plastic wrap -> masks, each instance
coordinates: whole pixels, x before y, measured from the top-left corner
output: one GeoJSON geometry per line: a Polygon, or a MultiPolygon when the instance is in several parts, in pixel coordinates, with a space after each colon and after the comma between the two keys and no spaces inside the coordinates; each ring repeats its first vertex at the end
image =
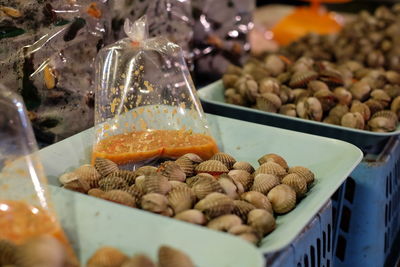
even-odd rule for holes
{"type": "Polygon", "coordinates": [[[111,15],[108,11],[107,1],[99,0],[82,0],[78,1],[66,0],[46,0],[42,1],[24,0],[13,1],[4,0],[0,7],[0,78],[3,83],[22,96],[27,108],[38,141],[46,145],[60,140],[85,129],[93,125],[93,107],[92,76],[94,59],[99,49],[103,46],[111,25],[111,15]]]}
{"type": "Polygon", "coordinates": [[[209,128],[184,59],[182,51],[179,46],[162,37],[148,38],[146,18],[144,17],[132,24],[127,19],[124,26],[125,32],[130,36],[100,50],[96,60],[96,76],[95,81],[96,91],[95,108],[96,138],[94,148],[94,158],[100,157],[109,159],[120,164],[147,162],[151,160],[163,158],[176,158],[186,153],[195,152],[205,159],[211,157],[217,150],[216,143],[210,135],[209,128]]]}
{"type": "Polygon", "coordinates": [[[22,246],[18,266],[62,266],[60,265],[40,265],[44,262],[35,262],[36,255],[29,259],[25,252],[29,254],[35,249],[33,244],[55,244],[59,241],[60,253],[59,262],[65,262],[66,267],[69,260],[70,266],[76,266],[76,258],[56,217],[49,199],[46,187],[47,182],[43,172],[42,166],[36,154],[37,147],[33,133],[22,102],[17,95],[10,92],[4,86],[0,85],[0,201],[0,265],[17,264],[11,257],[12,252],[2,251],[15,246],[22,246]],[[29,265],[25,260],[32,260],[29,265]],[[30,246],[26,247],[27,242],[30,246]]]}

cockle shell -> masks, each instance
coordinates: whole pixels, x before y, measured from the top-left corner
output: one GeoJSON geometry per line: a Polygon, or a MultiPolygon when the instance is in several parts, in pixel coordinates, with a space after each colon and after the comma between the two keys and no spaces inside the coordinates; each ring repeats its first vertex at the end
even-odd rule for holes
{"type": "Polygon", "coordinates": [[[231,169],[234,164],[235,162],[236,164],[236,159],[230,155],[226,153],[220,152],[219,152],[215,154],[209,159],[212,160],[216,160],[221,162],[229,169],[231,169]]]}
{"type": "Polygon", "coordinates": [[[264,163],[255,171],[254,175],[261,174],[271,174],[276,176],[281,179],[284,175],[285,176],[287,172],[286,171],[282,166],[277,163],[271,161],[267,161],[269,162],[264,163]]]}
{"type": "Polygon", "coordinates": [[[305,167],[301,166],[294,166],[290,168],[289,168],[288,172],[289,174],[293,173],[297,174],[302,177],[306,180],[308,186],[309,186],[314,182],[315,178],[315,174],[309,169],[305,167]]]}
{"type": "Polygon", "coordinates": [[[350,111],[352,113],[356,113],[356,112],[360,113],[363,117],[365,121],[369,120],[371,116],[371,112],[368,106],[365,104],[358,101],[354,101],[351,106],[350,111]]]}
{"type": "Polygon", "coordinates": [[[188,255],[181,251],[168,246],[161,246],[159,249],[158,255],[159,259],[159,267],[195,267],[194,263],[192,261],[188,255]]]}
{"type": "Polygon", "coordinates": [[[385,74],[385,76],[388,82],[395,85],[400,85],[400,74],[398,72],[394,71],[386,71],[385,74]]]}
{"type": "Polygon", "coordinates": [[[322,108],[323,111],[326,112],[333,108],[336,104],[338,101],[334,93],[329,90],[321,90],[319,91],[314,93],[313,97],[317,98],[321,104],[322,108]]]}
{"type": "Polygon", "coordinates": [[[279,113],[284,115],[293,117],[297,117],[296,105],[294,104],[285,104],[284,106],[283,104],[279,110],[279,113]]]}
{"type": "Polygon", "coordinates": [[[96,170],[96,168],[91,165],[87,164],[85,164],[74,170],[74,174],[75,172],[79,178],[79,179],[84,180],[89,184],[90,188],[94,188],[98,187],[98,183],[101,177],[100,173],[96,170]]]}
{"type": "MultiPolygon", "coordinates": [[[[205,176],[196,175],[196,176],[191,177],[186,179],[185,183],[190,187],[191,187],[201,178],[205,176]]],[[[214,177],[210,175],[212,177],[207,177],[210,178],[214,179],[214,177]]]]}
{"type": "Polygon", "coordinates": [[[90,186],[85,180],[81,179],[75,179],[77,180],[73,180],[65,184],[64,184],[63,188],[74,191],[86,194],[91,188],[90,186]]]}
{"type": "Polygon", "coordinates": [[[119,190],[111,190],[106,192],[100,197],[106,200],[110,201],[127,206],[134,207],[136,207],[136,200],[132,195],[125,191],[119,190]]]}
{"type": "Polygon", "coordinates": [[[232,179],[228,176],[224,177],[221,176],[218,180],[218,182],[220,185],[222,189],[222,192],[226,194],[228,196],[233,199],[237,199],[238,198],[240,194],[236,185],[232,179]]]}
{"type": "Polygon", "coordinates": [[[340,125],[341,121],[338,117],[332,116],[328,115],[330,116],[328,116],[322,121],[325,123],[336,125],[340,125]]]}
{"type": "Polygon", "coordinates": [[[196,165],[193,162],[193,161],[186,157],[179,157],[175,162],[185,174],[187,178],[188,177],[192,177],[194,174],[194,170],[196,165]]]}
{"type": "Polygon", "coordinates": [[[373,99],[370,99],[363,103],[365,104],[369,107],[371,115],[371,116],[375,114],[375,113],[383,110],[384,108],[382,104],[378,101],[373,99]]]}
{"type": "Polygon", "coordinates": [[[127,188],[121,189],[124,191],[128,193],[133,197],[137,200],[136,201],[140,200],[143,195],[144,195],[144,191],[140,190],[136,184],[134,184],[127,188]]]}
{"type": "Polygon", "coordinates": [[[303,197],[307,192],[307,183],[305,179],[301,176],[295,173],[293,173],[286,175],[282,180],[282,184],[285,184],[290,186],[296,193],[297,200],[303,197]]]}
{"type": "Polygon", "coordinates": [[[101,176],[105,177],[118,170],[118,165],[110,160],[109,159],[101,158],[96,158],[94,166],[101,176]]]}
{"type": "Polygon", "coordinates": [[[397,116],[399,120],[400,118],[400,96],[397,97],[392,101],[391,106],[391,111],[395,113],[397,116]]]}
{"type": "Polygon", "coordinates": [[[357,100],[364,101],[369,97],[371,90],[371,88],[369,84],[364,81],[358,81],[360,82],[356,82],[351,86],[350,91],[352,94],[353,98],[357,100]]]}
{"type": "Polygon", "coordinates": [[[251,103],[255,102],[255,98],[258,93],[258,86],[257,82],[253,79],[253,77],[247,74],[239,78],[235,85],[240,95],[247,98],[251,103]]]}
{"type": "MultiPolygon", "coordinates": [[[[282,84],[286,84],[289,81],[291,77],[291,73],[289,72],[285,72],[280,74],[275,78],[282,84]]],[[[282,91],[282,87],[281,85],[281,89],[282,91]]]]}
{"type": "Polygon", "coordinates": [[[243,200],[246,201],[251,204],[258,209],[264,209],[270,212],[270,213],[274,213],[273,212],[272,206],[268,198],[263,194],[259,192],[253,191],[243,193],[240,197],[242,201],[243,200]]]}
{"type": "Polygon", "coordinates": [[[92,188],[94,189],[90,189],[87,193],[89,195],[95,197],[102,198],[106,192],[98,188],[92,188]]]}
{"type": "Polygon", "coordinates": [[[16,246],[12,243],[6,240],[2,239],[0,239],[0,266],[13,265],[17,264],[16,263],[16,260],[17,246],[16,246]]]}
{"type": "Polygon", "coordinates": [[[244,170],[230,170],[228,174],[231,179],[238,183],[242,184],[244,191],[245,191],[249,190],[252,185],[253,181],[253,178],[250,173],[244,170]]]}
{"type": "Polygon", "coordinates": [[[364,129],[365,125],[363,115],[358,112],[353,113],[349,112],[342,117],[341,121],[341,125],[346,127],[358,129],[364,129]]]}
{"type": "Polygon", "coordinates": [[[177,214],[174,218],[179,220],[191,223],[200,225],[204,225],[207,221],[206,217],[205,216],[201,211],[194,209],[189,209],[191,210],[186,210],[177,214]]]}
{"type": "Polygon", "coordinates": [[[228,233],[235,235],[251,243],[256,244],[259,242],[259,234],[251,227],[247,225],[238,225],[229,229],[228,233]]]}
{"type": "Polygon", "coordinates": [[[143,254],[137,254],[128,260],[124,262],[121,266],[122,267],[156,267],[156,266],[152,261],[150,258],[143,254]]]}
{"type": "Polygon", "coordinates": [[[217,193],[215,192],[208,195],[197,203],[194,208],[201,211],[205,214],[207,218],[214,218],[225,214],[229,214],[233,210],[234,206],[233,200],[227,196],[221,193],[217,193]]]}
{"type": "Polygon", "coordinates": [[[189,187],[179,187],[174,189],[173,189],[168,193],[167,197],[169,205],[173,210],[175,215],[181,212],[192,208],[196,199],[195,195],[189,187]]]}
{"type": "Polygon", "coordinates": [[[311,95],[311,93],[307,90],[299,88],[297,88],[292,90],[293,96],[294,101],[292,101],[296,104],[303,100],[311,95]]]}
{"type": "Polygon", "coordinates": [[[158,174],[152,174],[146,177],[144,181],[144,191],[147,193],[157,193],[165,195],[166,194],[171,190],[171,186],[168,180],[168,178],[162,175],[157,173],[158,174]]]}
{"type": "Polygon", "coordinates": [[[101,179],[98,183],[99,184],[99,188],[104,191],[108,191],[116,189],[121,189],[129,187],[125,180],[117,176],[110,175],[105,178],[101,179]]]}
{"type": "Polygon", "coordinates": [[[128,258],[127,256],[117,249],[112,247],[110,247],[104,246],[106,247],[102,247],[95,252],[89,259],[87,263],[87,267],[100,267],[98,266],[107,267],[120,267],[128,258]]]}
{"type": "Polygon", "coordinates": [[[146,177],[147,176],[141,175],[137,177],[135,181],[135,186],[138,190],[144,194],[145,192],[145,186],[144,184],[146,177]]]}
{"type": "Polygon", "coordinates": [[[227,167],[221,162],[216,160],[208,160],[199,164],[195,169],[196,173],[208,173],[212,175],[219,175],[223,173],[227,173],[229,171],[227,167]]]}
{"type": "MultiPolygon", "coordinates": [[[[282,85],[278,95],[280,95],[279,96],[281,100],[283,105],[284,104],[290,102],[292,102],[294,98],[294,94],[291,88],[287,87],[289,86],[282,85]]],[[[282,110],[282,107],[281,108],[282,110]]]]}
{"type": "Polygon", "coordinates": [[[281,184],[277,186],[270,190],[267,196],[272,205],[273,211],[279,214],[281,214],[286,213],[290,211],[295,207],[296,203],[296,192],[289,186],[285,184],[281,184]]]}
{"type": "Polygon", "coordinates": [[[168,180],[172,181],[172,180],[184,182],[186,178],[186,174],[185,173],[176,162],[172,161],[166,161],[162,163],[158,169],[159,172],[164,176],[168,178],[168,180]]]}
{"type": "Polygon", "coordinates": [[[177,181],[169,181],[169,182],[171,186],[171,190],[175,189],[176,188],[184,187],[188,188],[189,187],[186,183],[177,181]]]}
{"type": "Polygon", "coordinates": [[[264,64],[267,71],[271,73],[271,75],[276,76],[284,72],[286,67],[286,64],[278,55],[272,54],[267,56],[264,59],[264,64]]]}
{"type": "Polygon", "coordinates": [[[240,76],[242,73],[242,68],[239,67],[235,65],[231,64],[229,64],[226,69],[226,73],[230,74],[234,74],[240,76]]]}
{"type": "Polygon", "coordinates": [[[251,191],[256,191],[262,193],[266,195],[271,189],[279,184],[280,184],[280,180],[277,176],[270,174],[257,174],[254,179],[254,182],[251,188],[251,191]]]}
{"type": "Polygon", "coordinates": [[[336,98],[337,100],[338,98],[338,103],[342,105],[350,105],[351,102],[353,97],[352,96],[351,92],[346,89],[343,87],[338,87],[334,89],[333,93],[336,98]]]}
{"type": "Polygon", "coordinates": [[[223,82],[224,88],[230,88],[234,87],[234,86],[239,78],[239,76],[235,74],[225,74],[222,76],[222,80],[223,82]]]}
{"type": "Polygon", "coordinates": [[[279,155],[278,154],[270,153],[271,154],[267,154],[258,159],[258,163],[261,165],[268,162],[273,162],[278,164],[286,170],[288,169],[288,165],[285,159],[279,155]]]}
{"type": "Polygon", "coordinates": [[[329,115],[330,116],[337,118],[339,121],[339,125],[341,119],[345,114],[349,112],[349,110],[348,106],[340,104],[339,104],[330,110],[329,115]]]}
{"type": "Polygon", "coordinates": [[[312,91],[312,93],[315,93],[321,90],[329,90],[329,88],[326,83],[322,82],[323,81],[313,80],[315,81],[310,81],[307,86],[308,90],[312,91]]]}
{"type": "Polygon", "coordinates": [[[74,172],[69,172],[65,173],[59,177],[59,182],[63,185],[64,185],[72,181],[79,179],[79,176],[74,172]]]}
{"type": "Polygon", "coordinates": [[[265,93],[256,97],[256,105],[257,109],[263,110],[263,111],[276,113],[279,109],[281,107],[282,103],[281,99],[276,95],[272,93],[265,93]]]}
{"type": "Polygon", "coordinates": [[[191,187],[194,193],[198,199],[202,199],[204,198],[211,193],[216,192],[223,192],[223,190],[220,184],[216,179],[207,177],[200,177],[191,187]]]}
{"type": "Polygon", "coordinates": [[[384,108],[388,107],[390,104],[392,99],[391,98],[384,90],[380,89],[376,89],[371,92],[371,98],[381,103],[384,108]]]}
{"type": "Polygon", "coordinates": [[[388,132],[396,130],[398,122],[398,120],[397,115],[393,112],[388,110],[384,110],[378,112],[374,114],[368,124],[372,131],[379,132],[388,132]]]}
{"type": "Polygon", "coordinates": [[[247,224],[253,228],[254,229],[262,236],[266,235],[274,230],[276,225],[275,220],[272,214],[269,212],[263,209],[255,209],[251,211],[248,214],[247,224]]]}
{"type": "Polygon", "coordinates": [[[262,94],[267,93],[278,94],[280,90],[280,84],[278,80],[274,78],[270,77],[268,77],[261,79],[259,82],[259,93],[262,94]]]}
{"type": "Polygon", "coordinates": [[[198,164],[204,161],[200,156],[194,153],[189,153],[185,154],[180,158],[184,157],[189,159],[194,163],[198,164]]]}
{"type": "Polygon", "coordinates": [[[226,232],[230,230],[229,229],[235,226],[243,224],[241,218],[235,215],[231,214],[226,214],[213,219],[207,224],[207,227],[214,230],[222,231],[226,232]]]}
{"type": "Polygon", "coordinates": [[[321,103],[317,98],[313,97],[309,97],[302,100],[301,100],[297,103],[296,108],[297,113],[300,118],[308,119],[317,121],[321,121],[322,119],[323,113],[323,109],[321,103]]]}
{"type": "Polygon", "coordinates": [[[242,220],[246,222],[247,220],[247,215],[251,210],[256,209],[256,207],[248,202],[243,200],[234,200],[234,208],[232,212],[241,218],[242,218],[242,220]]]}
{"type": "Polygon", "coordinates": [[[157,168],[153,166],[143,166],[139,168],[135,171],[136,176],[143,176],[141,175],[148,176],[154,174],[157,172],[157,168]]]}
{"type": "Polygon", "coordinates": [[[126,183],[130,186],[134,184],[137,176],[135,172],[134,171],[124,170],[119,170],[110,175],[114,175],[119,177],[126,181],[126,183]]]}
{"type": "Polygon", "coordinates": [[[314,71],[298,71],[293,74],[289,83],[289,86],[293,88],[305,88],[310,81],[315,80],[318,78],[318,73],[317,73],[314,71]]]}
{"type": "Polygon", "coordinates": [[[394,97],[400,96],[400,86],[398,85],[388,85],[388,84],[382,89],[392,98],[396,98],[394,97]]]}
{"type": "Polygon", "coordinates": [[[250,163],[243,161],[238,161],[233,165],[233,169],[236,170],[242,170],[246,171],[251,174],[252,173],[254,172],[254,168],[253,167],[250,163]]]}
{"type": "Polygon", "coordinates": [[[141,209],[156,213],[161,213],[167,210],[168,206],[168,200],[166,196],[161,194],[155,193],[148,193],[141,198],[141,209]]]}

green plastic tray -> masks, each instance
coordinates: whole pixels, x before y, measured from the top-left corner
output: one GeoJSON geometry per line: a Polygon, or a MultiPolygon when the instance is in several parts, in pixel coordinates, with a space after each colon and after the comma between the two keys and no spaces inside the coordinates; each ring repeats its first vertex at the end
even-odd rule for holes
{"type": "MultiPolygon", "coordinates": [[[[317,179],[307,196],[293,211],[277,218],[277,229],[263,240],[259,250],[265,253],[269,253],[280,250],[290,244],[301,231],[313,218],[362,159],[362,152],[355,146],[342,141],[285,130],[267,126],[207,114],[208,121],[221,150],[231,154],[238,160],[247,161],[258,167],[257,159],[265,153],[276,153],[282,155],[291,166],[298,165],[306,166],[315,172],[317,179]]],[[[82,164],[89,162],[93,135],[93,128],[41,150],[40,154],[50,183],[58,186],[58,176],[66,171],[71,170],[82,164]]],[[[154,220],[164,220],[165,218],[154,216],[154,220]]],[[[102,200],[90,200],[94,203],[102,200]]],[[[131,211],[125,208],[126,212],[131,211]]]]}
{"type": "Polygon", "coordinates": [[[156,261],[158,248],[162,245],[169,245],[187,253],[198,267],[238,267],[249,266],[260,267],[265,266],[263,255],[252,245],[235,237],[214,231],[210,231],[205,228],[174,220],[139,210],[127,207],[58,188],[50,186],[57,213],[64,228],[81,261],[83,267],[90,256],[101,246],[112,246],[120,249],[129,256],[139,253],[145,253],[156,261]]]}
{"type": "Polygon", "coordinates": [[[400,135],[400,123],[396,131],[387,133],[381,133],[355,129],[308,120],[258,110],[246,107],[226,103],[224,99],[224,87],[221,80],[220,80],[198,90],[198,94],[203,105],[205,111],[209,113],[232,118],[253,122],[276,127],[323,136],[342,140],[353,144],[365,150],[369,150],[375,146],[384,143],[390,136],[400,135]]]}

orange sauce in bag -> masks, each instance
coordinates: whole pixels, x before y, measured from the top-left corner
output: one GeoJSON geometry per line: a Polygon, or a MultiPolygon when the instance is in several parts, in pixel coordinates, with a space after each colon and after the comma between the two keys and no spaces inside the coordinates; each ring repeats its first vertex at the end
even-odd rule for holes
{"type": "Polygon", "coordinates": [[[212,137],[206,135],[193,133],[191,131],[177,130],[152,130],[150,131],[137,131],[108,137],[102,140],[94,147],[93,156],[93,161],[98,157],[109,159],[118,164],[123,164],[151,159],[156,157],[177,158],[187,153],[195,153],[205,160],[219,151],[217,145],[212,137]]]}

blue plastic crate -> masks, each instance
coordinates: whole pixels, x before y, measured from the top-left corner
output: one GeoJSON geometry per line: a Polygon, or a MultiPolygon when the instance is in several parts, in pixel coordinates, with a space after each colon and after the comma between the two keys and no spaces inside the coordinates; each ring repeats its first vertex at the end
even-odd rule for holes
{"type": "Polygon", "coordinates": [[[334,229],[334,266],[376,266],[393,265],[387,262],[388,257],[392,250],[396,238],[400,233],[400,138],[391,138],[379,155],[367,154],[363,160],[333,197],[334,229]]]}
{"type": "Polygon", "coordinates": [[[291,267],[295,266],[300,267],[317,266],[324,267],[328,267],[332,265],[333,248],[332,245],[333,238],[332,233],[332,204],[329,200],[325,205],[295,240],[292,244],[285,249],[276,253],[266,255],[267,267],[291,267]]]}

